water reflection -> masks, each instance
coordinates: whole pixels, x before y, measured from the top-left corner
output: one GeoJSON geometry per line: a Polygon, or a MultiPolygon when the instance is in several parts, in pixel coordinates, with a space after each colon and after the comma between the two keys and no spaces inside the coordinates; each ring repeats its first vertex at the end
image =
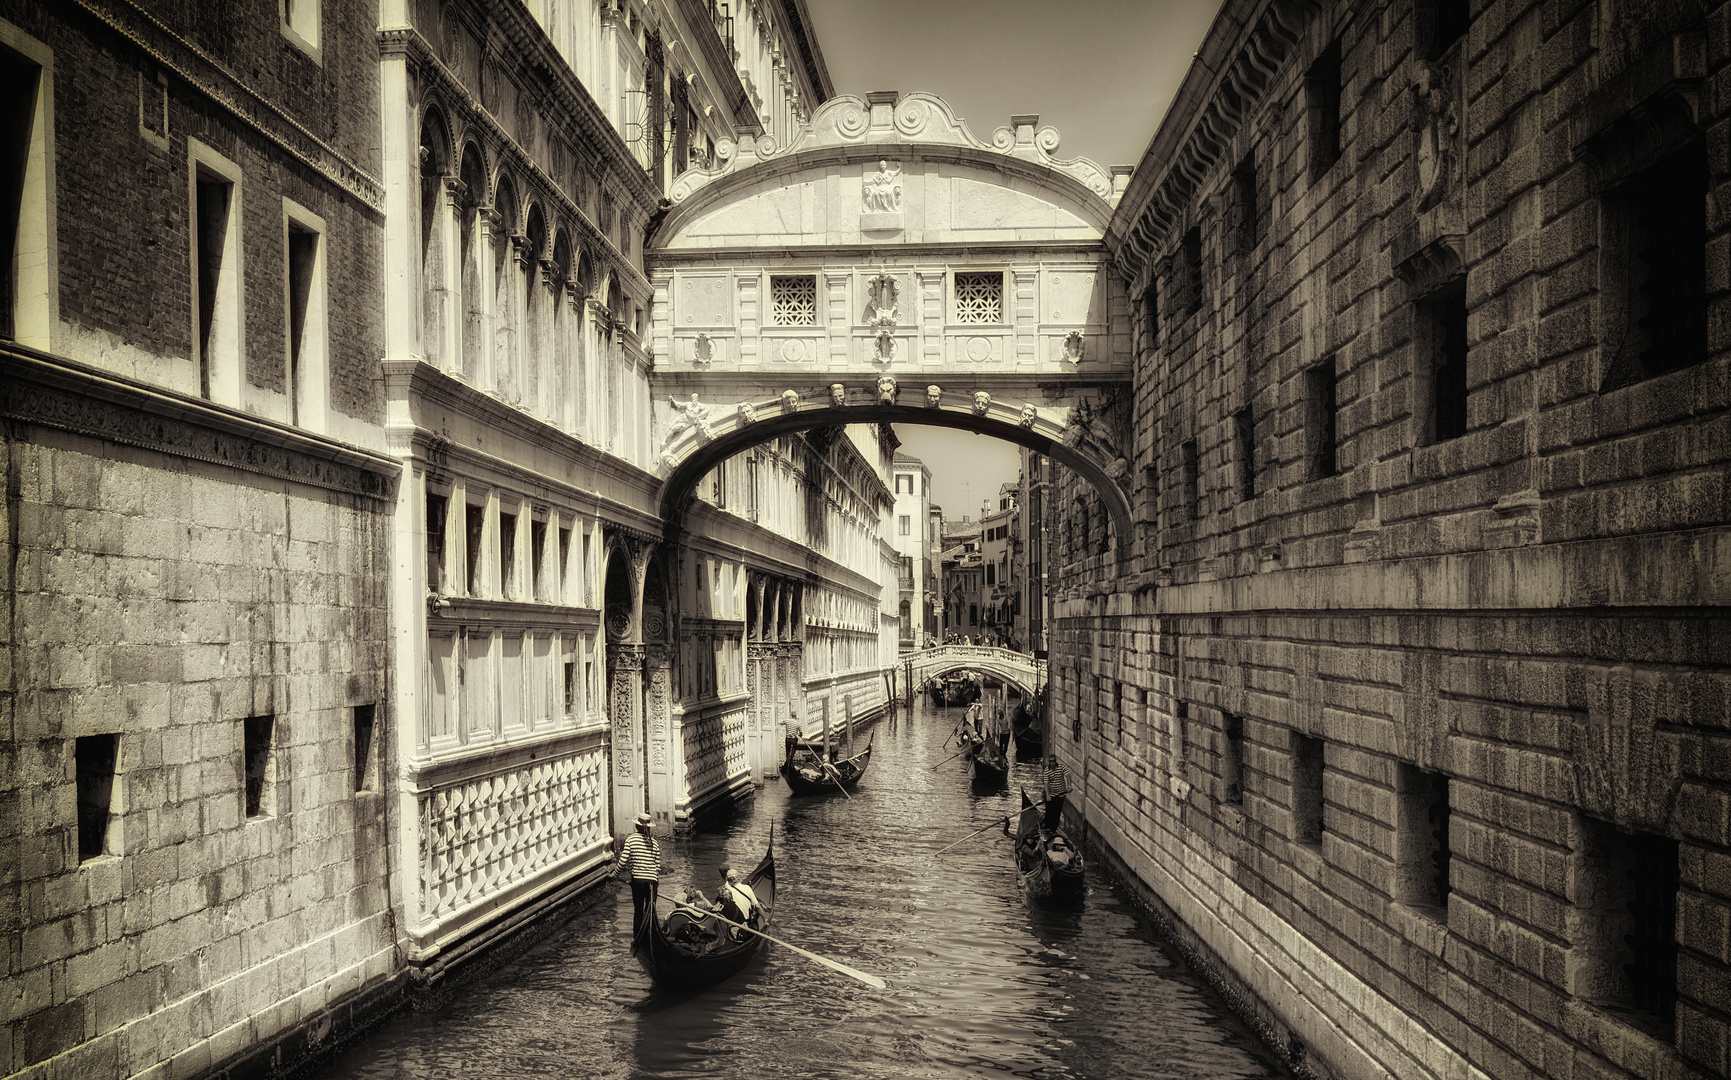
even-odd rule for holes
{"type": "Polygon", "coordinates": [[[624,888],[545,930],[544,941],[500,970],[458,989],[436,1010],[401,1015],[330,1064],[323,1076],[372,1078],[605,1077],[901,1078],[1005,1075],[1038,1078],[1270,1078],[1287,1076],[1264,1047],[1159,945],[1142,919],[1091,869],[1090,894],[1076,911],[1032,909],[1019,898],[1008,838],[995,828],[940,856],[939,849],[1018,808],[1020,786],[1037,787],[1036,764],[1015,764],[1007,786],[975,789],[964,761],[946,762],[954,719],[922,703],[914,716],[877,729],[873,764],[852,797],[791,798],[778,781],[732,818],[665,845],[664,892],[695,885],[711,892],[721,862],[750,865],[761,855],[773,825],[778,863],[776,936],[889,980],[889,990],[879,992],[772,945],[726,983],[696,994],[659,991],[629,955],[631,901],[624,888]]]}

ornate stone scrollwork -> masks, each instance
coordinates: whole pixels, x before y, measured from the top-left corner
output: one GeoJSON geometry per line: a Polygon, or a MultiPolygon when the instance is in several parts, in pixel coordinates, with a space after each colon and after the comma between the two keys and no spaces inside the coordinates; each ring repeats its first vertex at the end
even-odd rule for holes
{"type": "Polygon", "coordinates": [[[713,360],[714,350],[714,344],[712,338],[706,333],[702,333],[695,340],[693,350],[693,362],[700,364],[708,364],[713,360]]]}
{"type": "Polygon", "coordinates": [[[873,350],[873,358],[876,362],[887,364],[893,361],[896,351],[896,343],[893,335],[887,330],[880,330],[874,339],[873,350]]]}
{"type": "Polygon", "coordinates": [[[1063,341],[1063,359],[1072,363],[1080,363],[1083,357],[1085,346],[1085,339],[1079,331],[1071,331],[1063,341]]]}

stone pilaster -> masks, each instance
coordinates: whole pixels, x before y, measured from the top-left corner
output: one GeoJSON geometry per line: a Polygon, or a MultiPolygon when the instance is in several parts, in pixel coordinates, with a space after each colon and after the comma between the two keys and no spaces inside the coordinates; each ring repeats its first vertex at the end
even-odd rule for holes
{"type": "Polygon", "coordinates": [[[644,662],[643,645],[609,644],[611,685],[609,689],[608,711],[612,734],[613,795],[613,832],[618,833],[629,832],[631,819],[645,810],[646,763],[642,709],[642,673],[644,662]]]}

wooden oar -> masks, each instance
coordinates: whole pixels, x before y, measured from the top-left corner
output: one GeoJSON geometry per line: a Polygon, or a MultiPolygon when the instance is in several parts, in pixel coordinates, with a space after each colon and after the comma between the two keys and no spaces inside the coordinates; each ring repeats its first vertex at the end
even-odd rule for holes
{"type": "MultiPolygon", "coordinates": [[[[1015,813],[996,819],[984,826],[968,834],[959,840],[933,854],[942,854],[956,847],[977,835],[1021,815],[1026,810],[1022,810],[1015,813]]],[[[1036,809],[1045,805],[1045,799],[1033,805],[1027,809],[1036,809]]]]}
{"type": "Polygon", "coordinates": [[[834,775],[838,787],[847,799],[851,802],[851,796],[846,790],[838,769],[831,763],[823,761],[822,766],[834,775]]]}
{"type": "Polygon", "coordinates": [[[932,772],[938,768],[947,763],[954,760],[967,752],[967,748],[965,746],[962,750],[932,767],[932,772]]]}
{"type": "Polygon", "coordinates": [[[723,923],[756,935],[806,958],[835,970],[878,990],[887,989],[887,983],[882,979],[803,949],[744,924],[735,922],[715,912],[705,911],[668,899],[676,909],[683,908],[701,918],[712,917],[723,923]]]}

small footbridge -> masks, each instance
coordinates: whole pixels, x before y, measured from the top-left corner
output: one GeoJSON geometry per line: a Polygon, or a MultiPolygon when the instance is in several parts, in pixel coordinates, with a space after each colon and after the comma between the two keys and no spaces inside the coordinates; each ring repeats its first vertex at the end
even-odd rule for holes
{"type": "Polygon", "coordinates": [[[1022,695],[1030,697],[1045,686],[1047,674],[1047,662],[1025,653],[999,647],[968,645],[943,645],[908,654],[900,658],[910,705],[914,694],[934,680],[951,673],[965,671],[977,672],[1015,687],[1022,695]]]}

